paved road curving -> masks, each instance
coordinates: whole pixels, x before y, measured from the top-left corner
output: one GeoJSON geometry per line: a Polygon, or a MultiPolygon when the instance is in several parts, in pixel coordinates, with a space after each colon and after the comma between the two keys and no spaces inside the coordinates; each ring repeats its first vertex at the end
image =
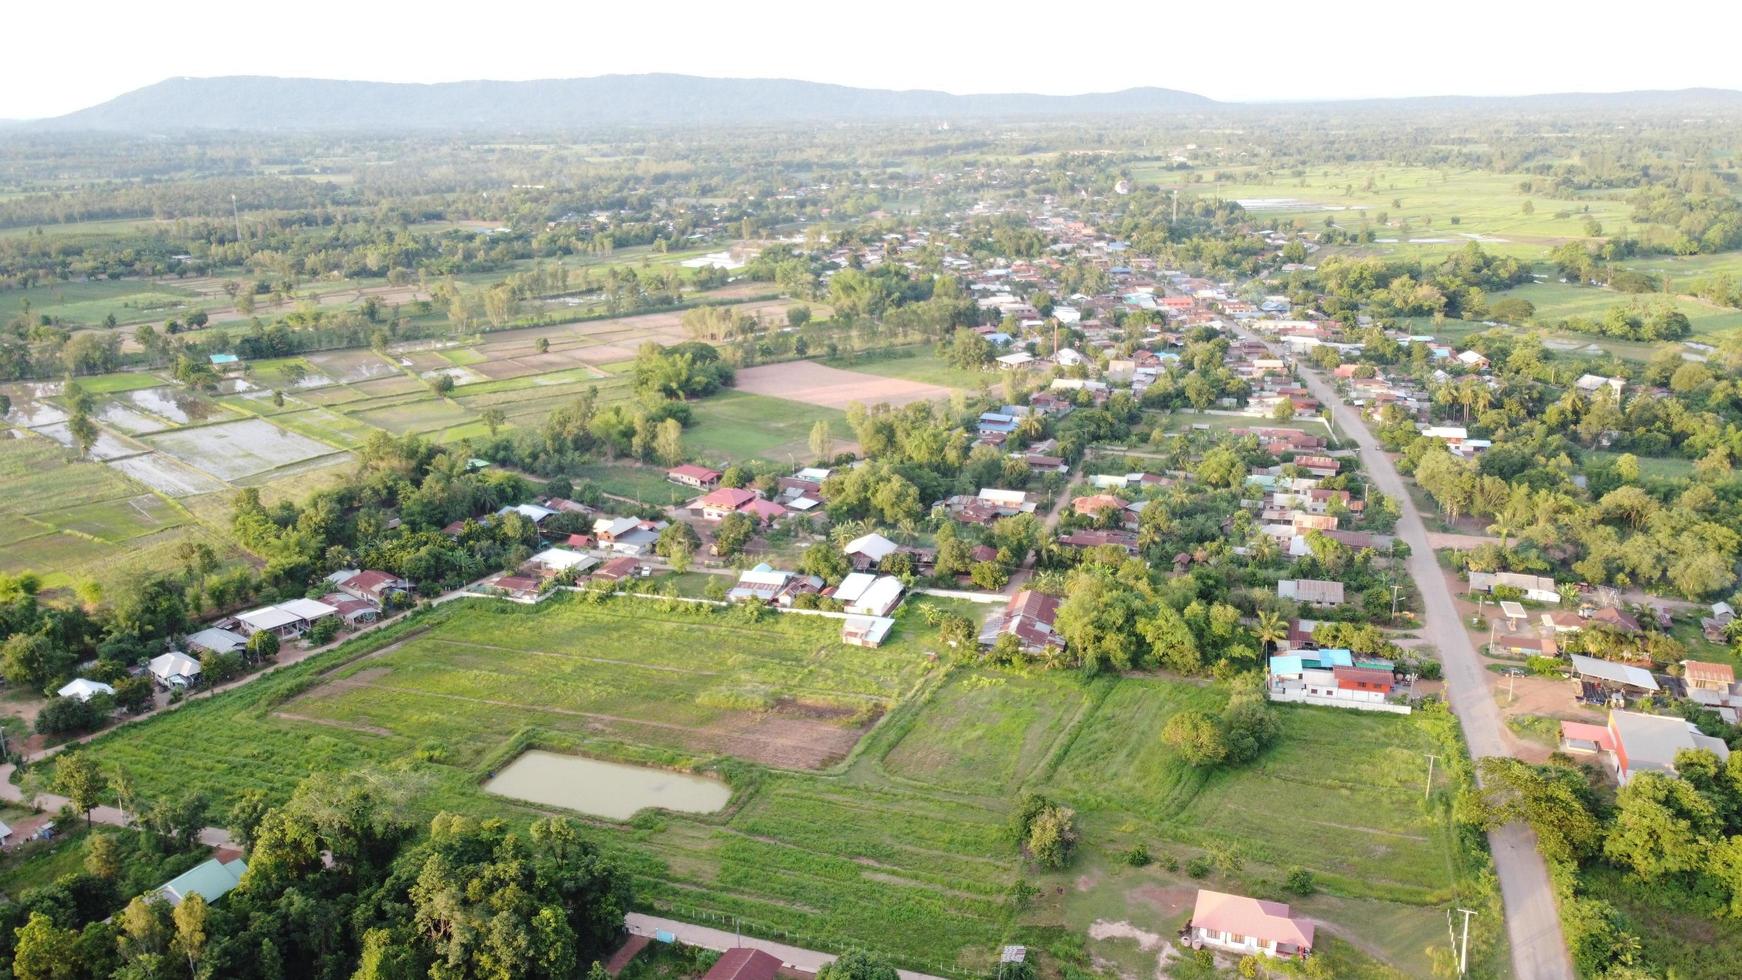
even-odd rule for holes
{"type": "MultiPolygon", "coordinates": [[[[1407,567],[1422,595],[1425,615],[1422,636],[1441,652],[1447,693],[1473,758],[1513,755],[1506,730],[1488,684],[1488,676],[1476,648],[1459,617],[1445,577],[1436,560],[1421,516],[1397,471],[1359,415],[1322,378],[1302,367],[1298,373],[1316,399],[1330,408],[1339,431],[1360,446],[1366,469],[1378,489],[1398,502],[1401,512],[1397,533],[1412,549],[1407,567]]],[[[1514,974],[1526,980],[1573,980],[1575,974],[1568,957],[1546,864],[1538,851],[1534,833],[1520,822],[1496,829],[1488,838],[1504,901],[1514,974]]]]}

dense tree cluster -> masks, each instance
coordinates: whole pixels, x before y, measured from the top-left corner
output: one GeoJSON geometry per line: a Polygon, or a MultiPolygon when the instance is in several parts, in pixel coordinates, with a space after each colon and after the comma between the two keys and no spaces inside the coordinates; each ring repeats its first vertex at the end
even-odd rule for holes
{"type": "Polygon", "coordinates": [[[366,772],[310,776],[283,804],[273,805],[256,792],[242,795],[228,816],[233,836],[249,846],[248,869],[237,888],[214,904],[193,898],[174,908],[148,895],[156,885],[202,859],[193,842],[207,813],[198,804],[160,820],[151,811],[141,815],[148,832],[96,833],[85,841],[85,868],[0,909],[0,952],[19,978],[97,978],[114,976],[274,978],[408,978],[440,975],[489,978],[567,978],[584,974],[619,943],[630,900],[629,877],[562,818],[540,819],[525,828],[450,814],[437,815],[420,834],[414,804],[425,788],[406,775],[366,772]]]}

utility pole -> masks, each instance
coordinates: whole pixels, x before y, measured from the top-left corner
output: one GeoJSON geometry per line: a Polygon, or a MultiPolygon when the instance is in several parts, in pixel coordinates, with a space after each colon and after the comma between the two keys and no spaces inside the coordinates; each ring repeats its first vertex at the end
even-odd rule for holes
{"type": "Polygon", "coordinates": [[[1432,778],[1434,766],[1437,756],[1431,753],[1425,753],[1429,761],[1429,765],[1426,785],[1424,791],[1424,800],[1430,799],[1431,795],[1432,778]]]}
{"type": "Polygon", "coordinates": [[[1459,972],[1460,976],[1464,975],[1467,971],[1468,933],[1468,926],[1469,918],[1476,913],[1470,910],[1460,908],[1456,910],[1464,915],[1462,940],[1459,961],[1459,972]]]}
{"type": "Polygon", "coordinates": [[[1398,596],[1401,590],[1401,586],[1395,585],[1391,585],[1392,599],[1391,615],[1394,620],[1397,613],[1397,606],[1398,596]]]}

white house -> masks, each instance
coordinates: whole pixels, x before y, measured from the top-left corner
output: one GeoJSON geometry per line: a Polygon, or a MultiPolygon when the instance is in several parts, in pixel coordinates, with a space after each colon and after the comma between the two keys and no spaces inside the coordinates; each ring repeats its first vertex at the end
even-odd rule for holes
{"type": "Polygon", "coordinates": [[[81,702],[85,702],[97,694],[115,695],[115,690],[111,685],[82,678],[77,678],[58,689],[57,696],[75,698],[81,702]]]}
{"type": "Polygon", "coordinates": [[[553,575],[571,571],[581,573],[600,563],[600,559],[594,556],[564,548],[550,548],[533,555],[527,562],[553,575]]]}
{"type": "Polygon", "coordinates": [[[870,533],[855,539],[843,546],[843,552],[850,560],[854,569],[861,570],[876,566],[885,558],[898,550],[899,546],[878,533],[870,533]]]}
{"type": "Polygon", "coordinates": [[[262,631],[272,632],[283,638],[290,638],[300,634],[304,627],[301,617],[284,608],[270,605],[240,614],[236,618],[242,632],[249,636],[262,631]]]}
{"type": "Polygon", "coordinates": [[[290,613],[303,622],[305,628],[321,619],[338,614],[337,608],[322,601],[304,598],[296,598],[278,604],[278,608],[290,613]]]}
{"type": "Polygon", "coordinates": [[[161,686],[168,688],[187,688],[196,682],[201,672],[200,663],[185,654],[172,651],[149,660],[148,670],[161,686]]]}
{"type": "Polygon", "coordinates": [[[878,617],[885,617],[900,603],[904,587],[900,580],[892,576],[874,576],[868,573],[852,573],[845,577],[835,590],[833,597],[842,602],[844,611],[850,614],[878,617]]]}

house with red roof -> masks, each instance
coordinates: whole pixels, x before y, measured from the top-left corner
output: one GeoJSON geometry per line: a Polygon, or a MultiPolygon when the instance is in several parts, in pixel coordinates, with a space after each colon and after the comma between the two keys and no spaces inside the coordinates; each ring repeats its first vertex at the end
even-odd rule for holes
{"type": "Polygon", "coordinates": [[[1276,958],[1304,958],[1312,953],[1315,930],[1312,921],[1292,916],[1289,904],[1200,889],[1186,933],[1193,948],[1209,948],[1237,955],[1261,955],[1276,958]]]}
{"type": "Polygon", "coordinates": [[[380,570],[362,570],[341,578],[331,579],[338,590],[355,598],[369,601],[378,604],[384,603],[390,593],[407,591],[412,587],[410,582],[398,576],[380,570]]]}
{"type": "Polygon", "coordinates": [[[984,624],[979,640],[982,645],[991,646],[1003,635],[1015,636],[1023,652],[1037,653],[1052,649],[1063,649],[1067,641],[1053,628],[1061,598],[1031,590],[1022,590],[1013,595],[1003,609],[993,613],[984,624]]]}
{"type": "Polygon", "coordinates": [[[725,951],[703,977],[702,980],[775,980],[783,965],[780,959],[764,951],[748,947],[737,947],[725,951]]]}
{"type": "Polygon", "coordinates": [[[710,490],[717,487],[723,475],[721,472],[702,466],[691,464],[684,464],[667,470],[668,481],[702,490],[710,490]]]}
{"type": "Polygon", "coordinates": [[[759,498],[755,491],[742,488],[720,488],[702,496],[691,504],[690,510],[707,521],[720,521],[730,514],[738,511],[759,498]]]}

